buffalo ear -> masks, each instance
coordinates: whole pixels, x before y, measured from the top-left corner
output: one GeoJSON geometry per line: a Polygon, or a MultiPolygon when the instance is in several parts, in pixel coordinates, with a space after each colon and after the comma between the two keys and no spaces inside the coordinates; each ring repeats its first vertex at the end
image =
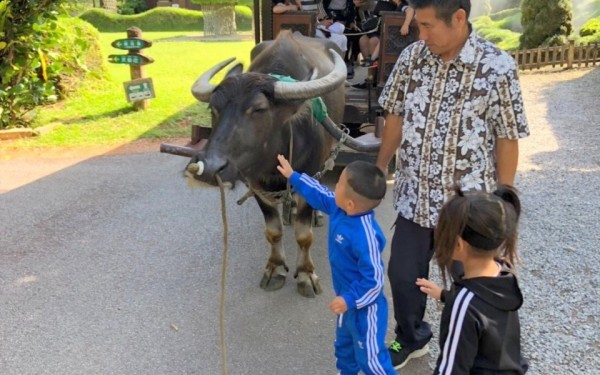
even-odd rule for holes
{"type": "Polygon", "coordinates": [[[228,71],[225,78],[241,74],[243,71],[243,64],[241,63],[237,63],[228,71]]]}

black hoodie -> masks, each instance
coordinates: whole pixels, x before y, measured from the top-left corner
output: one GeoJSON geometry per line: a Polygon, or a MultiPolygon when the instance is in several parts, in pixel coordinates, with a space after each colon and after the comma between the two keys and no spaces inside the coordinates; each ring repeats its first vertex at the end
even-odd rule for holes
{"type": "Polygon", "coordinates": [[[522,306],[523,298],[513,271],[507,264],[500,262],[501,270],[497,277],[457,278],[451,291],[445,291],[441,297],[445,304],[442,315],[440,331],[440,354],[434,374],[447,375],[467,374],[476,375],[509,374],[525,374],[528,365],[521,355],[520,344],[520,324],[517,310],[522,306]]]}

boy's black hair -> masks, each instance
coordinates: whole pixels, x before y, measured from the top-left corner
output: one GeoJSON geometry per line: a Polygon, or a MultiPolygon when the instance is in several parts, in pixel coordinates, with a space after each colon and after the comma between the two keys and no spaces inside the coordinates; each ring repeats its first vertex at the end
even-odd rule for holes
{"type": "Polygon", "coordinates": [[[467,20],[470,14],[471,4],[471,0],[409,0],[410,6],[416,9],[420,9],[429,7],[433,7],[435,9],[437,18],[442,20],[448,25],[450,25],[452,18],[452,16],[457,10],[462,9],[466,12],[467,20]]]}
{"type": "Polygon", "coordinates": [[[346,167],[346,171],[348,183],[352,190],[361,196],[374,201],[380,201],[385,196],[386,188],[386,179],[384,174],[375,164],[360,160],[349,163],[346,167]]]}

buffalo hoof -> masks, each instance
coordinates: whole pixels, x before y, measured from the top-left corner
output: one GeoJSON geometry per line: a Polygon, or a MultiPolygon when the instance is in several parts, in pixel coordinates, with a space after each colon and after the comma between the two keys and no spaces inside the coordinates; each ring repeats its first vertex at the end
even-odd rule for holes
{"type": "Polygon", "coordinates": [[[260,284],[260,288],[261,288],[267,291],[273,291],[281,289],[285,285],[286,279],[286,271],[287,267],[283,266],[277,266],[274,270],[270,271],[265,271],[261,280],[260,284]]]}
{"type": "Polygon", "coordinates": [[[311,298],[315,298],[315,296],[322,293],[322,288],[318,277],[315,273],[309,274],[304,272],[300,272],[297,277],[297,289],[298,293],[304,297],[311,298]]]}

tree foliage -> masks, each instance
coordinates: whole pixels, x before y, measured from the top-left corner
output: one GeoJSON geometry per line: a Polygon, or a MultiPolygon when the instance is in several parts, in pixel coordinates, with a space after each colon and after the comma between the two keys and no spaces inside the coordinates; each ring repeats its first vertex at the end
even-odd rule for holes
{"type": "Polygon", "coordinates": [[[0,129],[27,126],[32,119],[31,111],[38,106],[54,102],[75,90],[82,80],[91,77],[103,78],[104,66],[99,51],[97,30],[81,20],[59,15],[66,14],[63,0],[0,0],[0,129]]]}
{"type": "Polygon", "coordinates": [[[572,31],[572,2],[568,0],[523,0],[521,7],[522,12],[521,23],[523,27],[523,33],[520,39],[521,48],[534,48],[543,45],[557,45],[566,43],[568,37],[572,31]]]}
{"type": "Polygon", "coordinates": [[[25,114],[37,105],[57,100],[56,89],[56,81],[52,75],[53,66],[48,55],[48,46],[58,41],[60,37],[57,31],[56,19],[61,0],[0,0],[0,128],[6,128],[10,126],[21,126],[26,124],[25,114]]]}

